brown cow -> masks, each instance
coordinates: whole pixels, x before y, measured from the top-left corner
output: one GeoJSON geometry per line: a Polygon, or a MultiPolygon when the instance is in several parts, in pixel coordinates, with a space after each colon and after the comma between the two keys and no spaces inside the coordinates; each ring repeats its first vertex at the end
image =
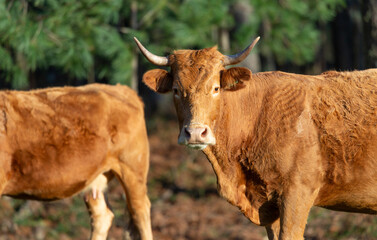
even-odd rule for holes
{"type": "Polygon", "coordinates": [[[127,204],[133,223],[136,228],[135,235],[140,235],[142,239],[152,239],[150,216],[150,202],[147,196],[146,178],[149,166],[149,148],[144,118],[143,104],[135,92],[124,86],[111,86],[95,84],[75,88],[71,87],[45,89],[26,92],[22,91],[0,91],[0,195],[6,195],[17,198],[41,200],[53,200],[66,198],[83,191],[92,222],[92,228],[91,239],[106,239],[114,215],[107,206],[103,192],[108,182],[115,176],[122,184],[127,197],[127,204]]]}
{"type": "Polygon", "coordinates": [[[241,53],[230,56],[223,55],[215,47],[199,50],[179,50],[167,57],[159,57],[149,52],[136,40],[140,49],[149,61],[157,65],[170,66],[171,72],[159,69],[149,71],[144,74],[143,81],[153,90],[160,93],[166,93],[172,90],[180,128],[178,143],[203,151],[212,165],[217,177],[219,193],[231,203],[239,208],[247,218],[254,223],[266,227],[269,239],[302,239],[309,211],[313,205],[335,210],[376,214],[377,210],[377,69],[351,72],[327,72],[317,76],[310,76],[279,72],[268,72],[253,74],[247,68],[235,67],[226,70],[225,66],[240,63],[248,54],[258,39],[241,53]]]}

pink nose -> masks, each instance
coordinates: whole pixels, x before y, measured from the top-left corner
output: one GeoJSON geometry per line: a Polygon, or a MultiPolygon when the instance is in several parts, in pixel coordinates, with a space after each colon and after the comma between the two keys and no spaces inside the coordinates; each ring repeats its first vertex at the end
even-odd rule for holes
{"type": "Polygon", "coordinates": [[[182,145],[186,145],[189,147],[196,147],[196,145],[200,145],[201,147],[205,147],[208,145],[214,145],[216,144],[216,140],[209,126],[204,124],[191,124],[189,125],[183,126],[180,132],[178,139],[178,143],[182,145]]]}
{"type": "Polygon", "coordinates": [[[188,143],[201,143],[205,142],[208,132],[208,127],[185,127],[184,129],[184,133],[186,138],[188,141],[188,143]]]}

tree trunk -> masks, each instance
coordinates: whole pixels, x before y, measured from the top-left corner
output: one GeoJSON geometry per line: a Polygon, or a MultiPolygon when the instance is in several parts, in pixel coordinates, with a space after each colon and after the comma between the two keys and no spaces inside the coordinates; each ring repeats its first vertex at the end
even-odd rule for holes
{"type": "Polygon", "coordinates": [[[364,48],[366,59],[366,68],[373,68],[377,67],[377,0],[362,0],[362,13],[363,19],[365,50],[364,48]]]}
{"type": "Polygon", "coordinates": [[[94,62],[90,67],[88,74],[87,79],[88,84],[94,83],[95,81],[95,73],[94,62]]]}
{"type": "Polygon", "coordinates": [[[229,53],[230,49],[230,46],[229,33],[228,29],[221,27],[219,29],[219,39],[220,51],[224,53],[229,53]]]}
{"type": "Polygon", "coordinates": [[[19,79],[18,78],[18,82],[12,84],[13,86],[23,90],[30,89],[29,76],[29,67],[26,58],[22,53],[17,51],[16,54],[16,60],[17,64],[21,70],[24,75],[25,76],[21,79],[23,80],[19,79]]]}
{"type": "MultiPolygon", "coordinates": [[[[132,63],[131,61],[132,67],[131,84],[131,88],[137,92],[138,92],[138,52],[135,45],[132,51],[132,63]]],[[[137,8],[138,8],[136,0],[133,0],[131,4],[131,28],[135,30],[138,28],[137,17],[137,8]]]]}
{"type": "Polygon", "coordinates": [[[337,15],[332,23],[333,43],[335,60],[334,65],[335,69],[340,71],[353,70],[354,68],[354,61],[353,46],[354,34],[352,25],[352,21],[350,17],[349,9],[344,9],[337,15]]]}
{"type": "MultiPolygon", "coordinates": [[[[252,16],[254,10],[252,5],[251,5],[250,1],[240,0],[235,2],[231,9],[231,12],[234,18],[236,23],[235,30],[239,28],[241,26],[248,23],[250,20],[250,16],[252,16]]],[[[259,55],[257,51],[253,50],[250,54],[245,60],[240,63],[240,66],[248,68],[253,72],[257,72],[261,71],[261,63],[259,55]]],[[[250,39],[250,42],[255,39],[250,39]]],[[[238,49],[240,51],[244,49],[238,49]]],[[[234,52],[230,54],[234,54],[236,52],[234,52]]]]}

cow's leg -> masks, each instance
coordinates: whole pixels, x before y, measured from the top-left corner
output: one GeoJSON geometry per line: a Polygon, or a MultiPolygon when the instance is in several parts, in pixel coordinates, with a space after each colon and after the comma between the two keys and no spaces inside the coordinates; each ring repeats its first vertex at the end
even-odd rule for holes
{"type": "Polygon", "coordinates": [[[293,185],[283,194],[280,212],[280,229],[279,240],[301,240],[303,239],[305,227],[310,210],[318,193],[318,191],[302,185],[298,186],[293,185]]]}
{"type": "Polygon", "coordinates": [[[1,169],[0,172],[0,196],[1,196],[5,187],[7,181],[5,175],[1,169]]]}
{"type": "Polygon", "coordinates": [[[137,170],[129,168],[126,163],[120,163],[121,167],[119,178],[125,190],[127,199],[127,206],[131,216],[130,231],[132,239],[138,238],[139,237],[143,240],[149,240],[153,239],[152,235],[152,231],[150,219],[150,209],[151,205],[149,199],[147,195],[146,175],[144,171],[137,170]],[[134,230],[136,226],[137,231],[134,230]]]}
{"type": "Polygon", "coordinates": [[[270,225],[266,226],[267,235],[269,240],[277,240],[279,239],[280,225],[280,219],[279,219],[270,225]]]}
{"type": "Polygon", "coordinates": [[[92,227],[91,232],[91,240],[106,240],[114,215],[108,207],[105,199],[104,192],[103,194],[105,184],[107,184],[107,178],[103,175],[99,175],[90,186],[90,191],[85,192],[84,199],[87,207],[91,218],[91,223],[92,227]]]}
{"type": "MultiPolygon", "coordinates": [[[[2,168],[1,170],[1,168],[2,167],[0,163],[0,198],[2,195],[3,194],[7,194],[3,192],[5,191],[4,190],[6,186],[8,181],[6,175],[6,174],[2,168]]],[[[1,153],[0,156],[1,158],[1,153]]]]}
{"type": "Polygon", "coordinates": [[[1,140],[1,131],[0,133],[0,196],[4,193],[4,189],[8,181],[7,174],[8,170],[9,172],[11,168],[11,156],[4,151],[3,151],[2,147],[6,146],[6,142],[2,141],[1,140]]]}

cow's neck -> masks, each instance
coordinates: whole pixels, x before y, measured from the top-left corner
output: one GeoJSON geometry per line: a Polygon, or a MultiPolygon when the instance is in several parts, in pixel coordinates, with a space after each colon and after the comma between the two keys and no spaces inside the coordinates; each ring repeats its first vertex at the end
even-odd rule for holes
{"type": "Polygon", "coordinates": [[[215,124],[214,131],[217,143],[216,145],[207,147],[203,151],[212,165],[217,177],[219,193],[231,203],[239,207],[244,214],[253,222],[257,224],[261,224],[258,213],[258,209],[251,206],[250,200],[246,195],[246,178],[241,161],[247,157],[247,140],[252,138],[253,128],[258,117],[262,103],[264,89],[266,85],[263,82],[251,81],[244,89],[233,92],[225,92],[222,97],[220,116],[215,124]]]}
{"type": "MultiPolygon", "coordinates": [[[[233,167],[232,166],[240,165],[239,160],[248,157],[250,143],[250,139],[253,139],[254,127],[259,118],[263,102],[264,95],[268,86],[272,84],[267,84],[264,80],[254,77],[251,81],[247,83],[246,87],[237,91],[231,92],[224,92],[221,98],[219,116],[215,123],[213,128],[217,144],[214,146],[208,147],[204,152],[207,156],[212,155],[217,161],[223,172],[232,171],[233,167]]],[[[233,174],[230,172],[226,174],[233,174]]]]}

